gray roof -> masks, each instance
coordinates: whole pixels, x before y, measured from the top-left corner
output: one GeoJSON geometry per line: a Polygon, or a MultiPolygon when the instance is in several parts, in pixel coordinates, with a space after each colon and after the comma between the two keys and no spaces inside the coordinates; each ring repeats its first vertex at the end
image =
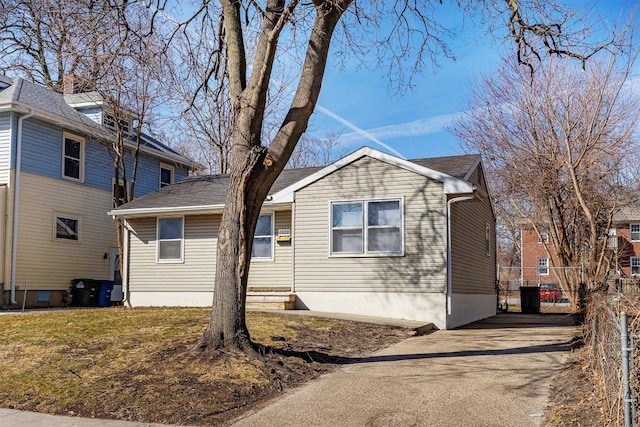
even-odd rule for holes
{"type": "Polygon", "coordinates": [[[62,95],[47,88],[20,78],[15,78],[11,81],[11,85],[0,92],[0,105],[5,104],[9,105],[14,104],[20,104],[49,114],[54,117],[58,117],[62,121],[71,122],[79,125],[79,130],[83,130],[92,136],[102,139],[109,139],[113,137],[109,132],[82,113],[69,106],[65,101],[62,95]]]}
{"type": "MultiPolygon", "coordinates": [[[[115,212],[128,210],[166,208],[172,208],[204,206],[220,206],[224,204],[229,180],[229,175],[209,175],[205,176],[191,177],[180,182],[140,197],[114,210],[115,212]]],[[[456,156],[417,159],[409,161],[417,164],[463,180],[480,158],[480,154],[456,156]]],[[[270,196],[325,168],[323,167],[311,167],[295,169],[285,169],[276,180],[270,191],[270,196]]]]}
{"type": "MultiPolygon", "coordinates": [[[[136,199],[114,210],[131,209],[143,209],[159,207],[166,207],[215,206],[224,204],[228,187],[229,175],[207,175],[190,177],[172,185],[165,187],[136,199]]],[[[321,167],[312,167],[308,168],[290,169],[283,170],[272,186],[270,194],[277,192],[323,168],[321,167]]]]}
{"type": "Polygon", "coordinates": [[[463,155],[439,157],[414,159],[409,161],[424,167],[435,170],[460,179],[466,179],[474,165],[480,161],[481,156],[478,154],[466,154],[468,155],[463,155]]]}
{"type": "MultiPolygon", "coordinates": [[[[45,87],[20,78],[11,79],[5,76],[0,75],[0,108],[4,105],[11,106],[22,106],[34,109],[48,121],[76,130],[100,141],[111,141],[115,138],[112,132],[69,105],[68,102],[76,103],[81,102],[97,102],[102,99],[97,92],[92,92],[83,94],[63,95],[45,87]]],[[[164,159],[192,166],[194,162],[185,156],[153,138],[147,135],[142,135],[141,145],[164,159]]]]}

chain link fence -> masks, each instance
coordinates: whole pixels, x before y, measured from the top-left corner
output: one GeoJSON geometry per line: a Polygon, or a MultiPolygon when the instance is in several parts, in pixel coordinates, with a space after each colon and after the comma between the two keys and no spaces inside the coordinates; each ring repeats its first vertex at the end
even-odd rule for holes
{"type": "Polygon", "coordinates": [[[586,350],[586,362],[594,377],[593,382],[601,402],[604,416],[609,426],[636,426],[638,419],[638,398],[640,391],[639,370],[636,361],[636,344],[640,338],[640,295],[637,284],[623,283],[618,280],[610,284],[608,291],[592,293],[588,299],[586,316],[584,326],[584,338],[586,350]]]}

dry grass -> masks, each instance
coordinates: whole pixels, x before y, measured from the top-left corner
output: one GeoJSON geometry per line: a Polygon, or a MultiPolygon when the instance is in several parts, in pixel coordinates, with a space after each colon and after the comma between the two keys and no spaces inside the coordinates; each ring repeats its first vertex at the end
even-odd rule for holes
{"type": "MultiPolygon", "coordinates": [[[[264,365],[269,361],[250,359],[237,353],[211,359],[190,350],[200,337],[208,320],[209,309],[133,309],[111,308],[102,309],[70,310],[0,316],[0,358],[3,362],[0,371],[0,406],[43,412],[153,422],[196,424],[218,423],[232,417],[238,410],[270,397],[282,390],[284,382],[296,383],[307,380],[332,367],[305,363],[295,358],[264,365]]],[[[249,313],[247,321],[253,341],[272,346],[311,345],[320,341],[322,350],[341,352],[344,343],[369,339],[370,346],[357,348],[348,354],[337,353],[341,356],[354,356],[358,351],[371,351],[406,337],[406,332],[382,327],[355,326],[351,323],[303,316],[286,316],[262,313],[249,313]],[[336,347],[328,349],[323,340],[336,341],[336,347]],[[306,338],[302,341],[297,337],[302,334],[306,338]]]]}

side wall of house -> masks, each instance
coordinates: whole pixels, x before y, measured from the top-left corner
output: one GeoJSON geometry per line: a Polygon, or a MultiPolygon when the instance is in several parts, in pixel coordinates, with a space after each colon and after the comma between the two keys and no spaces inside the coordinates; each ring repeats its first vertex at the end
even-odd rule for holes
{"type": "Polygon", "coordinates": [[[340,312],[430,321],[442,328],[446,326],[445,311],[446,269],[445,245],[446,241],[446,218],[442,183],[369,157],[365,157],[296,192],[294,235],[295,265],[295,290],[299,307],[319,311],[340,312]],[[331,202],[384,199],[402,198],[404,211],[404,256],[334,256],[330,255],[331,213],[331,202]]]}
{"type": "Polygon", "coordinates": [[[78,278],[109,279],[110,260],[103,256],[117,249],[115,222],[105,213],[111,208],[111,192],[23,172],[21,175],[18,226],[19,239],[17,248],[18,260],[16,274],[16,283],[21,290],[26,286],[30,290],[47,290],[64,291],[70,288],[70,280],[78,278]],[[78,220],[78,240],[57,240],[55,235],[56,229],[56,216],[78,220]]]}
{"type": "MultiPolygon", "coordinates": [[[[184,217],[184,254],[183,261],[178,263],[167,263],[157,262],[157,218],[149,218],[129,220],[130,227],[133,231],[130,236],[128,255],[128,283],[131,304],[137,306],[209,306],[212,302],[216,260],[217,237],[221,219],[219,215],[194,215],[184,217]]],[[[291,245],[274,243],[274,259],[267,261],[252,261],[248,286],[253,288],[268,287],[291,287],[291,245]]],[[[276,211],[275,216],[275,228],[291,228],[291,211],[276,211]]]]}
{"type": "Polygon", "coordinates": [[[448,317],[448,328],[452,328],[494,315],[496,308],[496,248],[495,219],[487,188],[481,173],[480,165],[468,179],[477,186],[477,196],[474,200],[456,202],[451,205],[451,249],[452,255],[451,266],[452,290],[451,313],[448,317]]]}
{"type": "Polygon", "coordinates": [[[15,120],[15,116],[14,113],[9,112],[0,113],[0,183],[7,183],[9,179],[9,172],[11,168],[11,155],[13,146],[12,141],[13,132],[12,127],[15,120]]]}
{"type": "MultiPolygon", "coordinates": [[[[12,233],[10,226],[12,219],[13,193],[9,190],[13,187],[13,174],[11,173],[12,163],[12,152],[14,148],[14,143],[16,123],[16,114],[12,112],[4,112],[0,114],[0,184],[2,187],[0,194],[0,215],[4,219],[0,236],[0,279],[3,285],[2,290],[9,290],[9,278],[7,274],[10,264],[10,257],[5,256],[10,249],[10,237],[12,233]]],[[[4,302],[3,298],[0,298],[0,302],[4,302]]]]}

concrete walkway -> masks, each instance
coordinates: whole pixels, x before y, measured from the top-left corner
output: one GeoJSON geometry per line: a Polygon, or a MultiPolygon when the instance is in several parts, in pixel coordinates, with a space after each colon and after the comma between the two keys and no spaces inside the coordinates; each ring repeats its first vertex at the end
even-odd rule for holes
{"type": "MultiPolygon", "coordinates": [[[[353,361],[333,373],[325,375],[237,420],[233,427],[306,426],[326,427],[431,426],[541,426],[553,376],[561,370],[569,348],[569,343],[575,332],[571,317],[560,315],[499,315],[458,330],[446,331],[410,338],[366,358],[353,361]]],[[[0,426],[22,427],[137,427],[159,425],[64,417],[0,409],[0,426]]]]}
{"type": "Polygon", "coordinates": [[[408,339],[314,381],[237,422],[234,427],[261,426],[375,427],[382,426],[537,426],[542,424],[542,415],[547,404],[552,377],[561,369],[575,331],[571,317],[546,315],[500,315],[458,330],[444,331],[408,339]]]}

